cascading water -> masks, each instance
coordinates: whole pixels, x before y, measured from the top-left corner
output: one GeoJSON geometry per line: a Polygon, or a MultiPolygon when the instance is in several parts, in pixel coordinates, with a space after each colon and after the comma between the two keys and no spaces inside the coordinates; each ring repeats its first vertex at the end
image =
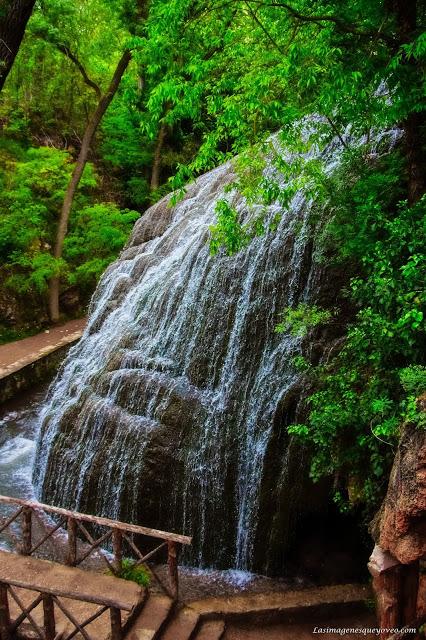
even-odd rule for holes
{"type": "MultiPolygon", "coordinates": [[[[189,563],[263,570],[275,568],[284,544],[306,470],[301,451],[294,455],[284,426],[295,417],[301,375],[294,368],[293,357],[301,352],[302,338],[275,333],[280,312],[288,305],[317,300],[323,269],[312,259],[313,243],[309,219],[311,205],[300,191],[282,217],[276,230],[254,240],[247,248],[234,257],[209,255],[209,226],[215,223],[215,207],[233,177],[230,163],[199,178],[174,208],[168,207],[167,198],[150,209],[136,225],[127,249],[103,276],[92,301],[87,329],[79,344],[71,350],[49,394],[43,413],[34,474],[40,498],[68,507],[195,535],[189,563]]],[[[232,191],[225,196],[243,215],[247,208],[240,195],[232,191]]],[[[338,143],[334,142],[323,155],[331,170],[338,154],[338,143]]],[[[267,209],[271,221],[281,209],[277,203],[267,209]]]]}

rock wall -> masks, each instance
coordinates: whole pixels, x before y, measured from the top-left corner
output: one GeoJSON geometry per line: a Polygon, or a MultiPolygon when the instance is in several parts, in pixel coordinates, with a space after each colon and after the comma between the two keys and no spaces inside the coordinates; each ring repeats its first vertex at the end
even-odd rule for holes
{"type": "Polygon", "coordinates": [[[408,564],[426,556],[426,431],[414,425],[410,424],[403,427],[401,438],[391,473],[386,497],[374,528],[375,538],[382,548],[388,551],[403,564],[408,564]]]}
{"type": "MultiPolygon", "coordinates": [[[[371,530],[376,546],[370,561],[370,568],[377,599],[379,617],[382,628],[413,626],[416,621],[420,624],[426,621],[426,576],[425,572],[426,552],[426,430],[412,423],[403,425],[399,444],[390,476],[387,494],[380,510],[373,522],[371,530]]],[[[426,411],[426,395],[418,399],[418,406],[421,411],[426,411]]]]}
{"type": "Polygon", "coordinates": [[[61,363],[64,359],[71,345],[67,344],[44,355],[38,358],[34,361],[0,378],[0,404],[4,403],[24,391],[30,389],[37,384],[48,379],[59,367],[61,363]]]}

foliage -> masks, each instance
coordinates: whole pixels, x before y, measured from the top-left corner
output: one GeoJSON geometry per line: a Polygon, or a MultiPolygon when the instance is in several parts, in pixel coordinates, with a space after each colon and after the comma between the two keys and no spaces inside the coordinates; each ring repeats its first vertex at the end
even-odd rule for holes
{"type": "Polygon", "coordinates": [[[0,197],[0,258],[8,273],[6,283],[10,289],[23,293],[33,290],[40,292],[46,291],[48,279],[54,274],[61,273],[69,284],[79,284],[90,291],[103,270],[115,257],[125,242],[138,213],[120,209],[114,204],[101,203],[89,205],[96,192],[97,178],[92,164],[87,166],[81,184],[81,188],[71,220],[63,259],[56,261],[51,252],[56,222],[73,165],[72,159],[68,153],[54,148],[44,147],[23,149],[4,140],[0,157],[3,169],[3,188],[0,197]]]}
{"type": "Polygon", "coordinates": [[[344,165],[339,174],[332,179],[334,214],[327,228],[326,242],[339,248],[339,259],[342,268],[347,268],[350,260],[357,275],[351,279],[349,295],[358,311],[348,330],[345,343],[340,353],[329,362],[316,368],[314,375],[317,389],[310,397],[307,423],[290,425],[289,431],[311,445],[313,453],[311,475],[316,480],[325,475],[335,475],[336,498],[343,508],[349,501],[376,504],[387,479],[387,473],[398,439],[400,426],[406,419],[423,426],[425,419],[417,412],[415,396],[426,389],[424,342],[426,337],[426,326],[424,321],[426,261],[424,242],[426,223],[426,197],[410,208],[404,201],[395,206],[394,200],[400,193],[399,169],[400,163],[398,156],[392,155],[373,168],[357,164],[360,173],[351,190],[347,190],[348,164],[344,165]]]}
{"type": "Polygon", "coordinates": [[[0,344],[5,344],[26,338],[38,333],[39,329],[37,327],[30,329],[16,329],[5,326],[0,323],[0,344]]]}
{"type": "Polygon", "coordinates": [[[283,333],[288,332],[292,335],[302,337],[307,335],[309,329],[326,322],[331,319],[331,312],[320,308],[316,305],[309,305],[305,303],[301,303],[295,308],[286,308],[282,314],[282,321],[276,325],[276,333],[283,333]]]}
{"type": "Polygon", "coordinates": [[[426,392],[426,367],[421,365],[411,365],[399,371],[400,381],[402,386],[406,394],[403,404],[405,420],[415,424],[421,428],[426,428],[426,415],[424,410],[418,410],[419,398],[423,399],[423,397],[426,392]]]}
{"type": "MultiPolygon", "coordinates": [[[[149,574],[146,569],[143,565],[138,565],[135,561],[130,558],[123,558],[122,563],[121,570],[116,574],[119,578],[135,582],[143,587],[147,587],[150,583],[150,579],[149,574]]],[[[108,571],[108,575],[112,575],[112,572],[108,571]]]]}
{"type": "Polygon", "coordinates": [[[418,396],[426,392],[426,367],[419,365],[410,365],[410,366],[400,370],[400,379],[402,386],[406,392],[418,396]]]}
{"type": "Polygon", "coordinates": [[[213,255],[217,253],[221,247],[225,248],[229,254],[234,254],[248,244],[250,237],[245,229],[239,222],[239,218],[237,210],[233,207],[225,200],[219,200],[216,206],[217,220],[217,224],[210,227],[211,236],[210,249],[213,255]]]}
{"type": "Polygon", "coordinates": [[[64,258],[68,266],[68,272],[67,279],[70,284],[79,284],[83,288],[93,289],[98,279],[110,262],[114,260],[126,241],[130,231],[139,214],[134,211],[120,209],[113,203],[101,203],[85,207],[73,214],[71,230],[65,241],[64,252],[64,258]]]}

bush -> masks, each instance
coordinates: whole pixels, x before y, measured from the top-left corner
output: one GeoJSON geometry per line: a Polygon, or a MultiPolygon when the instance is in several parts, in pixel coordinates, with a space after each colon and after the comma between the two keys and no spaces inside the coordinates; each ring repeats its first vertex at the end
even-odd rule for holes
{"type": "Polygon", "coordinates": [[[416,396],[418,396],[426,392],[426,367],[419,365],[412,365],[405,368],[400,371],[400,377],[401,383],[405,391],[416,396]]]}
{"type": "Polygon", "coordinates": [[[322,309],[315,305],[308,305],[305,303],[301,303],[295,308],[286,308],[282,314],[282,321],[276,327],[276,333],[290,332],[294,336],[305,337],[309,329],[321,324],[328,322],[332,316],[330,311],[322,309]]]}
{"type": "MultiPolygon", "coordinates": [[[[398,155],[394,153],[381,160],[376,166],[367,166],[362,159],[352,156],[339,173],[330,179],[330,203],[333,213],[324,235],[324,253],[341,268],[357,275],[350,280],[348,294],[357,313],[348,330],[341,352],[325,365],[308,369],[316,390],[308,399],[306,423],[291,425],[288,430],[310,446],[312,452],[311,475],[315,481],[326,475],[334,477],[335,499],[343,510],[362,502],[370,515],[380,501],[386,488],[388,473],[403,421],[409,420],[421,427],[426,425],[425,415],[417,412],[415,396],[426,390],[425,320],[426,292],[424,285],[426,274],[425,234],[426,226],[426,197],[410,208],[406,202],[398,202],[401,185],[401,173],[398,155]]],[[[278,329],[305,332],[310,312],[315,322],[319,315],[304,308],[287,311],[278,329]]]]}
{"type": "Polygon", "coordinates": [[[8,275],[6,283],[13,292],[24,293],[33,290],[43,294],[47,289],[49,279],[55,275],[60,275],[66,284],[77,285],[84,290],[91,292],[102,272],[117,255],[125,243],[132,227],[139,215],[136,211],[122,210],[113,203],[95,203],[97,178],[91,163],[86,166],[70,219],[68,235],[65,239],[63,257],[56,260],[52,255],[57,223],[64,196],[73,168],[73,160],[66,151],[45,147],[24,149],[15,143],[6,144],[4,140],[0,149],[0,166],[3,170],[0,199],[0,257],[8,275]]]}
{"type": "Polygon", "coordinates": [[[133,559],[129,558],[124,558],[122,561],[122,566],[121,570],[118,574],[114,574],[110,571],[108,571],[108,575],[115,575],[122,579],[131,581],[135,582],[141,586],[146,587],[149,585],[150,581],[149,573],[143,565],[138,565],[133,559]]]}

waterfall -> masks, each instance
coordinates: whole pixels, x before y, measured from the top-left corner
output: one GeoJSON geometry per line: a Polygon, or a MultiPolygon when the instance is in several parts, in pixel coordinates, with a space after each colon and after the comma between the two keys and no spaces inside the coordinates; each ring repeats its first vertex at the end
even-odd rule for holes
{"type": "MultiPolygon", "coordinates": [[[[170,208],[167,197],[152,207],[136,224],[127,248],[102,277],[91,303],[88,326],[80,342],[69,353],[49,393],[43,412],[34,473],[39,498],[62,506],[193,535],[194,541],[187,563],[268,571],[282,561],[277,547],[284,546],[306,474],[304,455],[288,438],[285,427],[294,417],[300,394],[301,375],[294,366],[294,357],[302,352],[303,338],[274,332],[281,310],[292,304],[317,301],[324,269],[313,259],[315,240],[310,220],[311,204],[300,191],[284,213],[277,202],[267,207],[267,219],[281,215],[277,230],[256,238],[250,245],[235,256],[209,254],[209,227],[215,223],[215,203],[224,196],[244,216],[248,215],[245,201],[237,192],[224,189],[234,178],[230,162],[197,179],[178,204],[170,208]]],[[[338,158],[340,144],[336,140],[321,154],[331,171],[338,158]]]]}

